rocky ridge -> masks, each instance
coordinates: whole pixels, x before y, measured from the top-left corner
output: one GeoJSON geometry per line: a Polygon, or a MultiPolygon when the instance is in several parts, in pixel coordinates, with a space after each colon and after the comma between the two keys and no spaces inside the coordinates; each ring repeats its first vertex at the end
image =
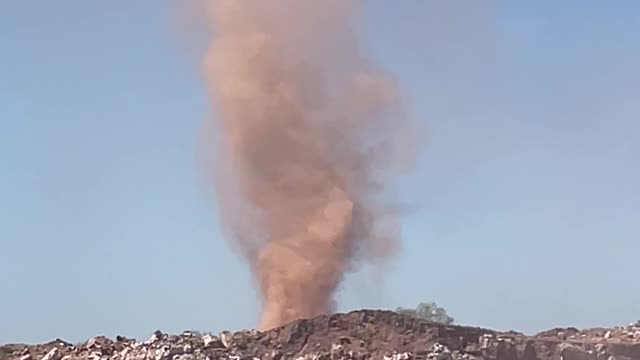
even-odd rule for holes
{"type": "Polygon", "coordinates": [[[141,342],[119,336],[115,339],[98,336],[82,344],[71,344],[60,339],[41,345],[12,344],[0,347],[0,360],[215,360],[219,359],[238,360],[352,360],[363,359],[398,360],[564,360],[640,360],[640,321],[625,327],[580,330],[573,328],[553,329],[531,337],[515,332],[499,332],[478,328],[437,324],[388,311],[361,310],[345,314],[322,316],[307,320],[300,320],[272,330],[263,332],[253,331],[225,332],[215,335],[186,331],[179,335],[170,335],[157,331],[148,340],[141,342]]]}

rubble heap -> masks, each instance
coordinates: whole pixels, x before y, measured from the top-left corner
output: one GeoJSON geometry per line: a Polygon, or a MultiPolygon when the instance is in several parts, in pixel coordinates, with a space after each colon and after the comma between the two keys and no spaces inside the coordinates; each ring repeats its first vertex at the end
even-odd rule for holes
{"type": "Polygon", "coordinates": [[[530,337],[514,332],[502,333],[485,329],[437,324],[388,311],[361,310],[348,313],[296,321],[285,326],[264,332],[255,331],[223,332],[218,335],[204,334],[186,331],[179,335],[170,335],[157,331],[147,341],[141,342],[119,336],[114,340],[99,336],[82,344],[74,345],[59,339],[43,345],[7,345],[0,347],[0,360],[215,360],[219,359],[238,360],[272,359],[277,360],[349,360],[354,359],[407,360],[419,359],[439,360],[640,360],[640,322],[628,326],[611,329],[593,329],[581,331],[575,328],[555,329],[530,337]]]}

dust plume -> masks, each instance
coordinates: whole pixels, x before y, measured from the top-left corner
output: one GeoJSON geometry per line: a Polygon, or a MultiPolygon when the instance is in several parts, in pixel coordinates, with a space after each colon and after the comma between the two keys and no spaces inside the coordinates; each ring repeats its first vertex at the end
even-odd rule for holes
{"type": "Polygon", "coordinates": [[[233,246],[246,258],[255,276],[263,302],[259,329],[269,329],[299,318],[307,318],[334,311],[333,295],[346,273],[361,261],[378,263],[392,257],[399,243],[400,228],[390,188],[392,178],[413,164],[413,157],[409,128],[395,84],[367,59],[357,38],[356,27],[362,4],[352,0],[281,0],[259,1],[237,0],[209,0],[206,13],[214,31],[214,40],[204,60],[206,79],[216,112],[211,124],[216,128],[216,187],[221,221],[233,246]]]}

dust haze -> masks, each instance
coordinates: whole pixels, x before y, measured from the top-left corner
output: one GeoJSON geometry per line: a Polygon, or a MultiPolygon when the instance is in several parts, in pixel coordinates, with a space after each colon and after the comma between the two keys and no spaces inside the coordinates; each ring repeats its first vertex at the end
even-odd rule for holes
{"type": "Polygon", "coordinates": [[[399,215],[391,188],[393,178],[412,167],[415,152],[410,123],[402,105],[402,98],[395,82],[368,58],[358,39],[357,30],[362,3],[354,0],[285,0],[257,1],[215,0],[207,2],[206,15],[215,35],[204,59],[205,76],[214,110],[210,120],[217,136],[214,167],[216,176],[215,186],[221,222],[232,245],[247,261],[255,277],[263,303],[259,328],[265,330],[294,320],[333,312],[335,308],[333,297],[345,274],[353,270],[363,261],[378,264],[392,258],[398,248],[400,239],[399,215]]]}

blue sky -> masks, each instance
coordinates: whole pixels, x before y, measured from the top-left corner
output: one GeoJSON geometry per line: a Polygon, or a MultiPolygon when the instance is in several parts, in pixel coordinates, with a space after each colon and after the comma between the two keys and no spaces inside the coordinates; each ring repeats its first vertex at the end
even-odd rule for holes
{"type": "MultiPolygon", "coordinates": [[[[640,3],[633,1],[468,1],[366,0],[363,38],[373,57],[395,75],[403,87],[412,116],[424,126],[427,139],[415,172],[400,181],[402,198],[419,207],[405,218],[403,248],[397,259],[384,269],[367,269],[349,276],[338,296],[341,309],[411,307],[424,300],[444,305],[459,323],[532,332],[556,326],[620,325],[640,319],[640,287],[637,282],[640,224],[640,46],[640,3]]],[[[0,9],[0,343],[46,341],[56,337],[79,341],[98,334],[145,337],[157,328],[167,331],[236,329],[253,327],[259,308],[247,269],[220,236],[213,196],[205,181],[196,153],[199,129],[209,109],[199,67],[206,40],[174,0],[107,1],[62,0],[37,3],[7,0],[0,9]]]]}

